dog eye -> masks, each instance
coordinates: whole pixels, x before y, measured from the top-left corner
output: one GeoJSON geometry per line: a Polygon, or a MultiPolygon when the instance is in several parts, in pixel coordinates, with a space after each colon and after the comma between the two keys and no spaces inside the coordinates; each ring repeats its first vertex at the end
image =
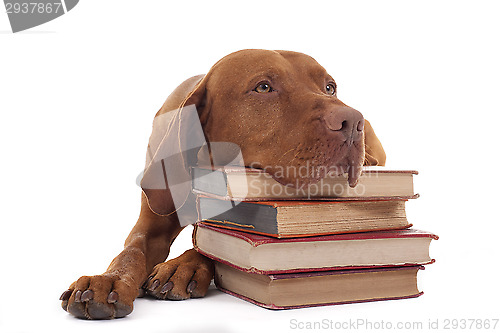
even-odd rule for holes
{"type": "Polygon", "coordinates": [[[253,90],[259,93],[268,93],[272,91],[274,91],[273,90],[270,84],[265,82],[258,84],[256,88],[253,90]]]}
{"type": "Polygon", "coordinates": [[[336,93],[336,89],[334,84],[328,84],[326,87],[326,92],[331,95],[334,95],[336,93]]]}

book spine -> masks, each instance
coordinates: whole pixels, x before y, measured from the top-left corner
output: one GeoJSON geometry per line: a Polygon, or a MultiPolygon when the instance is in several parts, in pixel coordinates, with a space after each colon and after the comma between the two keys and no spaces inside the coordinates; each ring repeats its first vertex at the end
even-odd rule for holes
{"type": "Polygon", "coordinates": [[[221,226],[233,228],[239,230],[274,235],[278,235],[277,216],[277,209],[270,205],[260,205],[244,202],[225,201],[204,197],[197,197],[198,217],[199,221],[205,221],[211,224],[221,226]]]}

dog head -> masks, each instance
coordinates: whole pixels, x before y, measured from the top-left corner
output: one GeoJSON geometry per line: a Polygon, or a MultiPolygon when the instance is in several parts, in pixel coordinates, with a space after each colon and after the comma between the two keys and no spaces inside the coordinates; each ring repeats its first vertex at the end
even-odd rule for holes
{"type": "MultiPolygon", "coordinates": [[[[244,166],[264,169],[281,183],[300,187],[316,182],[328,174],[348,173],[350,186],[356,186],[364,159],[364,118],[358,111],[347,106],[337,98],[335,81],[314,59],[304,54],[289,51],[243,50],[226,56],[216,63],[211,69],[190,91],[181,102],[177,112],[167,124],[153,132],[150,143],[157,156],[162,156],[161,149],[182,152],[179,159],[171,159],[170,169],[176,172],[176,179],[189,180],[189,166],[193,166],[198,158],[184,142],[208,141],[210,158],[224,165],[234,157],[222,157],[228,151],[214,151],[215,142],[229,142],[240,149],[244,166]],[[194,132],[190,121],[185,121],[186,108],[194,105],[201,128],[194,132]],[[195,136],[200,133],[203,138],[195,136]],[[153,146],[151,141],[157,141],[153,146]]],[[[143,189],[154,186],[159,182],[164,184],[161,177],[169,167],[162,158],[161,163],[148,163],[142,183],[143,189]]],[[[170,201],[158,198],[170,197],[173,185],[169,182],[165,189],[145,190],[152,210],[161,213],[168,211],[167,207],[150,203],[170,201]]],[[[174,100],[169,107],[164,105],[159,115],[179,105],[174,93],[167,101],[174,100]]],[[[191,188],[186,187],[186,197],[191,188]]]]}
{"type": "Polygon", "coordinates": [[[311,184],[331,173],[339,174],[348,172],[351,187],[355,185],[359,176],[364,158],[363,132],[364,120],[360,112],[347,106],[337,98],[335,81],[314,59],[304,54],[286,51],[245,50],[228,55],[215,64],[198,86],[191,97],[189,102],[197,105],[202,125],[208,142],[232,142],[241,149],[245,165],[264,169],[281,183],[299,186],[311,184]],[[305,172],[292,172],[291,170],[300,168],[305,172]]]}

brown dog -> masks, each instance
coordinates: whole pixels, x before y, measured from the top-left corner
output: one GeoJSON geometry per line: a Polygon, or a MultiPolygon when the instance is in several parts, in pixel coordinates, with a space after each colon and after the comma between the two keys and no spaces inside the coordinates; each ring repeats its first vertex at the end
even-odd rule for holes
{"type": "MultiPolygon", "coordinates": [[[[299,167],[308,162],[312,168],[334,167],[348,172],[350,185],[355,186],[362,165],[385,165],[385,153],[371,126],[359,112],[343,104],[336,96],[336,83],[328,73],[312,58],[304,54],[286,51],[246,50],[228,55],[215,64],[205,76],[194,77],[181,84],[168,98],[156,116],[192,104],[196,105],[202,128],[208,142],[232,142],[239,146],[246,165],[264,168],[283,184],[308,185],[325,176],[325,172],[315,172],[299,179],[281,174],[276,176],[275,171],[277,167],[299,167]]],[[[103,319],[124,317],[132,312],[134,299],[144,290],[149,294],[160,299],[180,300],[205,295],[213,276],[213,263],[192,249],[177,258],[164,262],[168,255],[171,244],[182,229],[169,196],[168,187],[166,191],[143,191],[140,218],[125,242],[125,248],[111,263],[106,272],[101,275],[80,277],[61,296],[62,308],[78,318],[103,319]]]]}

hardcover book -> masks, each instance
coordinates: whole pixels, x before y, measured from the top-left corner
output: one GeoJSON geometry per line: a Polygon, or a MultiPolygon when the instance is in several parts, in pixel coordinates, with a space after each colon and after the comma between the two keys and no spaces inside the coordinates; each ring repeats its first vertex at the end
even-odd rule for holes
{"type": "Polygon", "coordinates": [[[270,274],[343,269],[384,267],[391,266],[409,266],[429,264],[435,261],[429,257],[429,246],[432,239],[438,239],[437,235],[413,229],[362,233],[281,239],[226,229],[216,228],[199,222],[195,227],[193,235],[193,243],[196,250],[200,253],[212,259],[247,272],[263,274],[270,274]]]}
{"type": "Polygon", "coordinates": [[[424,266],[408,266],[388,268],[344,270],[288,274],[276,274],[268,275],[248,273],[218,262],[215,262],[215,283],[218,288],[227,293],[268,309],[285,309],[348,303],[398,299],[417,297],[424,293],[417,289],[417,272],[424,266]]]}
{"type": "Polygon", "coordinates": [[[418,197],[413,188],[413,175],[419,174],[412,170],[393,170],[382,167],[365,167],[356,187],[349,187],[346,176],[327,176],[318,182],[307,187],[298,188],[291,186],[282,185],[269,174],[259,169],[240,167],[192,167],[193,189],[195,193],[216,197],[220,199],[242,201],[306,199],[322,199],[331,200],[335,198],[345,200],[364,200],[368,198],[391,199],[408,199],[418,197]]]}
{"type": "Polygon", "coordinates": [[[249,202],[235,202],[200,196],[198,196],[198,220],[211,225],[281,238],[328,234],[347,233],[380,230],[403,229],[410,226],[406,217],[404,200],[338,201],[271,201],[249,202]]]}

